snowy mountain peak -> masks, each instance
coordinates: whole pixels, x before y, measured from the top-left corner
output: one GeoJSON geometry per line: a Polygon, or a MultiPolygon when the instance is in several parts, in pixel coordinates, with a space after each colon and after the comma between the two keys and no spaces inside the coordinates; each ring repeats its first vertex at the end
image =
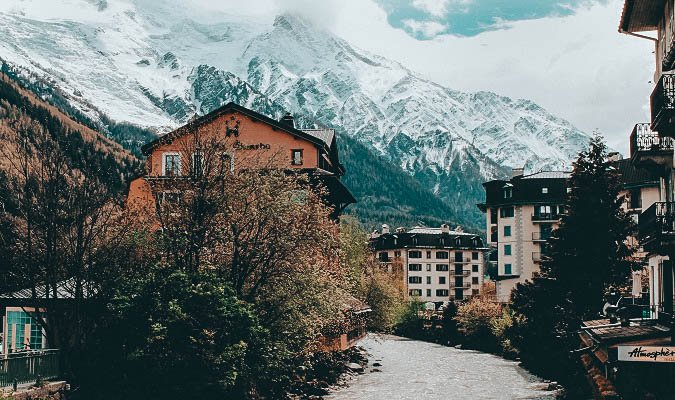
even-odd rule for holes
{"type": "Polygon", "coordinates": [[[65,0],[57,5],[47,0],[4,0],[0,5],[0,58],[46,78],[68,93],[77,93],[69,101],[94,118],[99,111],[115,119],[165,131],[183,122],[195,113],[206,113],[230,100],[266,113],[279,113],[284,109],[331,127],[366,144],[446,199],[458,197],[456,182],[463,182],[465,194],[478,198],[482,195],[481,181],[504,175],[509,167],[523,167],[532,170],[568,168],[573,158],[589,139],[587,135],[529,100],[515,100],[489,92],[464,93],[437,84],[403,67],[400,63],[366,52],[294,15],[284,14],[261,24],[260,19],[214,13],[210,7],[180,7],[178,0],[65,0]]]}

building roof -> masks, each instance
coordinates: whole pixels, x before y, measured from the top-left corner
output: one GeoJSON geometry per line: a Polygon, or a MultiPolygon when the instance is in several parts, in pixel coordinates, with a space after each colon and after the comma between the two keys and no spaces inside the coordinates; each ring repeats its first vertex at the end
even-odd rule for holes
{"type": "Polygon", "coordinates": [[[635,166],[631,159],[623,159],[613,162],[612,164],[617,170],[621,178],[621,182],[625,188],[629,188],[647,186],[655,186],[659,184],[659,177],[655,173],[648,169],[635,166]]]}
{"type": "MultiPolygon", "coordinates": [[[[406,233],[415,234],[425,234],[440,235],[443,233],[441,228],[435,228],[415,226],[406,233]]],[[[476,236],[476,234],[469,233],[460,231],[456,231],[450,230],[449,235],[453,236],[457,235],[461,235],[476,236]]]]}
{"type": "Polygon", "coordinates": [[[406,232],[401,232],[387,233],[371,238],[370,243],[375,250],[410,248],[458,249],[486,250],[483,241],[479,235],[470,233],[450,231],[451,232],[444,232],[440,229],[416,227],[406,232]]]}
{"type": "MultiPolygon", "coordinates": [[[[34,299],[46,300],[46,285],[40,285],[35,288],[35,297],[33,297],[32,289],[28,288],[0,295],[0,300],[6,300],[10,299],[15,300],[27,300],[34,299]]],[[[54,296],[50,287],[49,296],[52,299],[70,300],[75,298],[76,292],[76,285],[77,281],[73,278],[56,283],[56,296],[54,296]]],[[[82,297],[86,299],[94,297],[99,291],[87,282],[82,282],[82,297]]]]}
{"type": "Polygon", "coordinates": [[[569,179],[571,176],[571,171],[542,171],[535,173],[513,178],[516,179],[569,179]]]}
{"type": "Polygon", "coordinates": [[[619,32],[636,32],[653,31],[657,29],[660,18],[663,14],[664,10],[665,0],[625,0],[619,27],[619,32]]]}
{"type": "Polygon", "coordinates": [[[539,204],[563,204],[565,200],[567,191],[567,182],[571,174],[570,172],[560,171],[541,171],[533,174],[516,176],[508,180],[495,180],[483,183],[486,193],[486,202],[477,206],[483,211],[488,207],[530,204],[534,205],[539,204]],[[505,189],[509,189],[509,196],[505,193],[505,189]]]}
{"type": "Polygon", "coordinates": [[[230,102],[215,110],[192,121],[187,124],[156,139],[146,144],[142,148],[143,155],[149,155],[154,148],[165,143],[169,143],[178,137],[190,133],[197,127],[204,125],[229,112],[237,112],[270,125],[276,129],[286,132],[294,136],[308,141],[327,150],[331,148],[334,137],[334,130],[328,129],[319,129],[303,131],[283,122],[278,121],[262,114],[244,107],[232,102],[230,102]],[[332,134],[327,131],[333,131],[332,134]]]}

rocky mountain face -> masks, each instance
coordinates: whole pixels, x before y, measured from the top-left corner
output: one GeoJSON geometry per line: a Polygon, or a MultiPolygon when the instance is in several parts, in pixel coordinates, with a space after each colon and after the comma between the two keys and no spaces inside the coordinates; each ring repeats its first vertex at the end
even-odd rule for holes
{"type": "MultiPolygon", "coordinates": [[[[6,39],[0,42],[0,58],[26,72],[38,76],[61,91],[69,104],[94,121],[106,119],[137,125],[161,133],[186,121],[196,113],[203,114],[230,100],[277,118],[286,110],[298,115],[305,126],[320,124],[336,128],[347,145],[361,146],[363,151],[346,151],[343,160],[349,170],[348,185],[361,196],[362,203],[407,214],[411,211],[397,205],[408,204],[407,190],[438,198],[433,217],[418,208],[424,222],[434,218],[457,221],[475,227],[481,226],[482,217],[474,205],[483,198],[482,181],[506,176],[510,167],[525,167],[530,170],[569,168],[577,152],[589,141],[587,135],[528,100],[515,100],[488,92],[464,93],[435,84],[393,61],[358,49],[339,38],[291,15],[281,15],[269,21],[183,8],[177,0],[69,0],[57,6],[45,0],[8,0],[0,3],[0,31],[6,39]],[[407,184],[394,190],[399,185],[391,181],[386,195],[376,187],[366,190],[357,178],[371,175],[360,160],[349,159],[357,154],[377,162],[384,171],[382,181],[405,180],[407,184]],[[386,198],[384,204],[373,199],[386,198]]],[[[359,210],[362,216],[375,210],[359,210]]]]}

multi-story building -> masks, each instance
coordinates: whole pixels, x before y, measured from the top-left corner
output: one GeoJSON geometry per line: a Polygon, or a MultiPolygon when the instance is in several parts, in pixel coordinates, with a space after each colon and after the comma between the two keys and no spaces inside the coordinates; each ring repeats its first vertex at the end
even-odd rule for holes
{"type": "Polygon", "coordinates": [[[346,206],[356,201],[340,179],[345,171],[339,160],[335,131],[331,129],[319,129],[303,130],[296,128],[293,117],[289,114],[278,121],[234,103],[229,103],[143,146],[142,150],[146,158],[146,174],[131,182],[127,202],[149,214],[154,214],[157,197],[170,195],[176,183],[200,170],[200,160],[204,157],[200,152],[199,146],[217,141],[219,146],[224,148],[220,158],[224,171],[233,171],[241,169],[266,169],[273,168],[306,173],[326,189],[324,200],[333,207],[333,215],[336,219],[346,206]]]}
{"type": "Polygon", "coordinates": [[[675,137],[675,41],[675,2],[671,0],[626,0],[619,27],[620,32],[648,39],[655,43],[656,66],[654,77],[655,86],[650,98],[651,125],[637,124],[630,137],[631,160],[637,165],[650,169],[659,181],[658,195],[647,204],[643,204],[643,210],[638,219],[638,238],[646,253],[647,264],[650,274],[650,289],[651,303],[654,317],[669,325],[673,319],[675,304],[673,261],[675,253],[675,184],[673,162],[673,137],[675,137]]]}
{"type": "Polygon", "coordinates": [[[497,254],[492,258],[497,267],[496,297],[499,302],[509,302],[511,291],[519,284],[532,279],[540,270],[540,264],[546,252],[546,242],[553,230],[557,228],[560,216],[565,211],[564,206],[569,172],[541,172],[524,176],[522,169],[514,169],[511,180],[496,180],[485,183],[486,202],[477,206],[486,214],[488,244],[497,254]]]}
{"type": "Polygon", "coordinates": [[[392,271],[398,268],[402,270],[401,276],[410,297],[426,302],[442,303],[454,300],[465,300],[480,294],[484,277],[484,262],[487,249],[479,235],[464,232],[459,229],[451,231],[449,225],[443,225],[439,228],[416,227],[410,230],[398,228],[392,233],[387,225],[383,225],[381,232],[372,232],[370,243],[378,261],[392,271]]]}

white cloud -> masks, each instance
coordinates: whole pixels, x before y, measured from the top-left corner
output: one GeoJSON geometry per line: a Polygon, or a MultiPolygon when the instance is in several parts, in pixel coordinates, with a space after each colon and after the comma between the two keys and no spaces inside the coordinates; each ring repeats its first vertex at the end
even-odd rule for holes
{"type": "Polygon", "coordinates": [[[466,5],[472,2],[474,0],[412,0],[412,5],[417,8],[437,17],[441,17],[445,16],[446,12],[448,11],[448,7],[452,4],[461,5],[466,5]]]}
{"type": "Polygon", "coordinates": [[[649,121],[648,106],[654,67],[653,44],[649,41],[619,34],[617,28],[623,4],[623,0],[609,0],[606,5],[596,4],[579,9],[575,15],[561,18],[547,18],[507,23],[510,29],[487,32],[469,38],[441,35],[432,40],[419,41],[388,24],[386,12],[372,1],[356,0],[326,0],[340,3],[333,31],[357,46],[378,54],[394,59],[433,80],[454,89],[467,91],[488,90],[511,97],[530,99],[589,133],[598,128],[609,140],[609,144],[626,154],[628,147],[628,137],[634,123],[649,121]]]}
{"type": "Polygon", "coordinates": [[[424,38],[434,38],[439,34],[447,30],[448,26],[434,21],[419,21],[411,19],[407,19],[403,21],[403,24],[411,30],[414,34],[422,36],[424,38]]]}

